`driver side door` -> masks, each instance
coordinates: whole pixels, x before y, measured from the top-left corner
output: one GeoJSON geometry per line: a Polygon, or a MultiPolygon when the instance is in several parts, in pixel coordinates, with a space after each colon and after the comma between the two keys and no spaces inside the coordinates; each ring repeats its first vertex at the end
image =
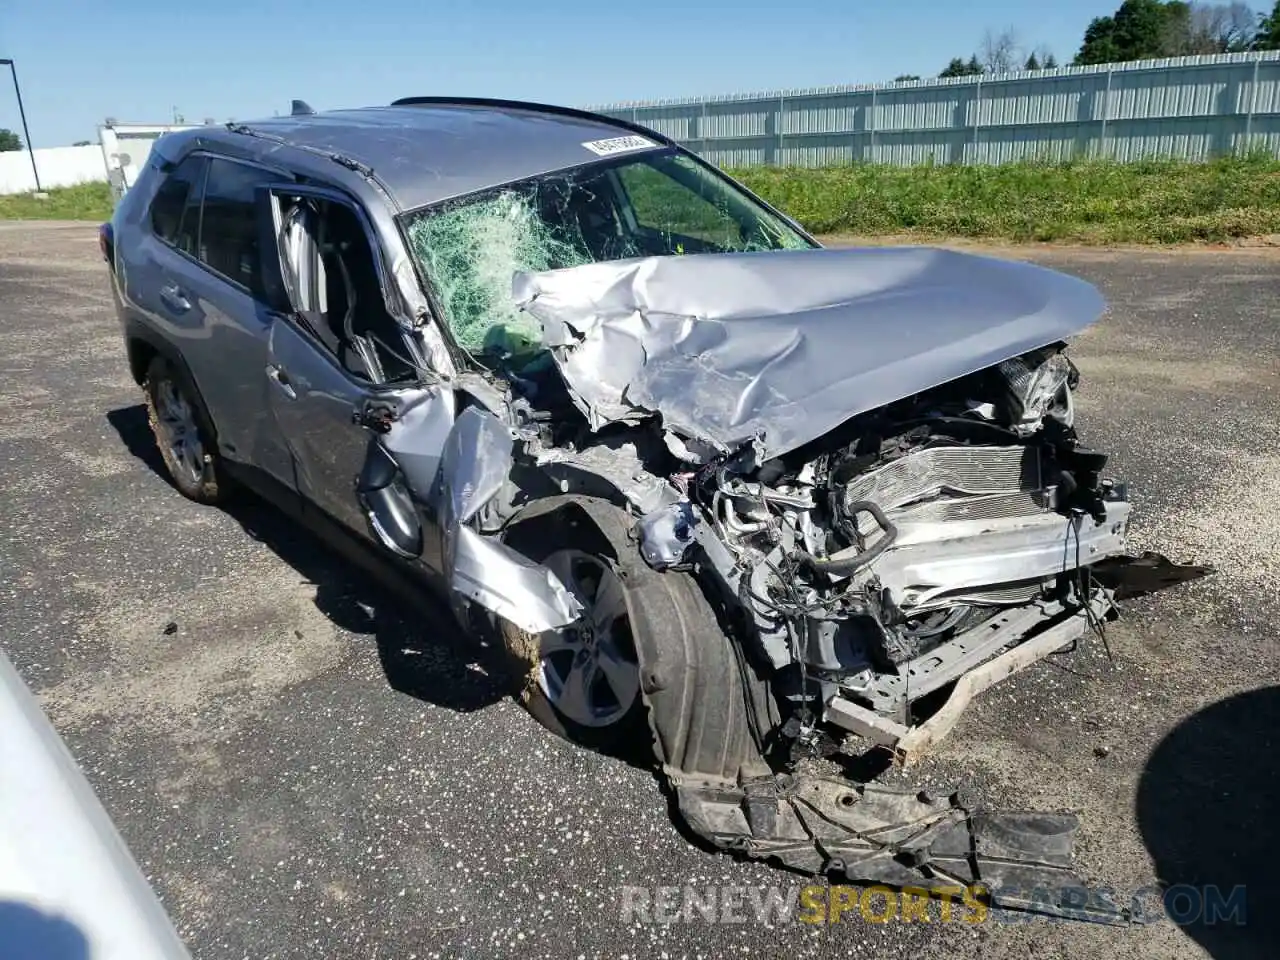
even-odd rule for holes
{"type": "MultiPolygon", "coordinates": [[[[333,190],[289,185],[267,189],[274,269],[267,283],[280,307],[269,333],[265,376],[268,408],[291,453],[297,489],[307,503],[356,534],[400,556],[419,556],[440,538],[427,528],[432,514],[425,508],[454,418],[453,391],[424,369],[408,381],[379,382],[341,359],[355,354],[345,332],[353,328],[334,315],[338,309],[373,309],[374,290],[335,294],[334,258],[325,255],[324,204],[341,203],[355,209],[355,202],[333,190]],[[414,422],[413,450],[388,464],[379,421],[369,411],[393,411],[397,423],[414,422]]],[[[362,243],[346,242],[342,257],[379,257],[372,235],[365,235],[362,243]]],[[[423,560],[434,567],[428,550],[423,560]]]]}

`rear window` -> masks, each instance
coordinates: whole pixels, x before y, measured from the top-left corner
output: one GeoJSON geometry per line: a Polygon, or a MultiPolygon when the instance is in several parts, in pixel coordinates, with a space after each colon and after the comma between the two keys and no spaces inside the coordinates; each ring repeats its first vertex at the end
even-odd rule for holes
{"type": "Polygon", "coordinates": [[[150,220],[153,231],[158,237],[188,254],[196,255],[200,223],[200,204],[207,161],[204,156],[189,156],[168,174],[157,191],[150,208],[150,220]]]}
{"type": "Polygon", "coordinates": [[[255,189],[273,179],[267,171],[231,161],[211,157],[206,181],[200,232],[199,258],[215,271],[259,294],[262,288],[256,210],[255,189]]]}

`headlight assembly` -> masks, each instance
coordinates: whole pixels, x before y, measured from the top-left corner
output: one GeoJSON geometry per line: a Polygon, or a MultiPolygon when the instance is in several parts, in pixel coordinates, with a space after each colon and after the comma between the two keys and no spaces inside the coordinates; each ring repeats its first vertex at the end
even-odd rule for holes
{"type": "MultiPolygon", "coordinates": [[[[1011,425],[1015,432],[1024,436],[1036,431],[1072,378],[1076,369],[1063,353],[1055,352],[1037,364],[1041,354],[1030,354],[1001,362],[999,368],[1008,385],[1011,403],[1011,425]]],[[[1068,412],[1072,409],[1069,398],[1062,404],[1068,412]]]]}

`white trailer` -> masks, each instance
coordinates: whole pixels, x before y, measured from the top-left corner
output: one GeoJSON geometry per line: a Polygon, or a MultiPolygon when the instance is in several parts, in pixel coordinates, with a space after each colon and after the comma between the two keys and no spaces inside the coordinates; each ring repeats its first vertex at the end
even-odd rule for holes
{"type": "Polygon", "coordinates": [[[109,120],[99,128],[99,137],[106,169],[107,177],[115,201],[119,201],[120,197],[132,186],[147,160],[152,144],[164,133],[192,128],[193,124],[155,124],[121,123],[109,120]]]}

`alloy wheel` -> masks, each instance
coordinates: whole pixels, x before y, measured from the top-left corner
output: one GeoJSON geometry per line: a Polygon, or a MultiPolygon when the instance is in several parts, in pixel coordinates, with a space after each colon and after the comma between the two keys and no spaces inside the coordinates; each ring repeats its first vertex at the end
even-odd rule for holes
{"type": "Polygon", "coordinates": [[[574,625],[541,634],[538,682],[547,699],[565,718],[586,727],[603,727],[618,722],[629,712],[639,693],[639,671],[623,585],[617,574],[599,558],[579,550],[565,549],[553,553],[543,562],[579,600],[584,608],[582,616],[574,625]]]}

